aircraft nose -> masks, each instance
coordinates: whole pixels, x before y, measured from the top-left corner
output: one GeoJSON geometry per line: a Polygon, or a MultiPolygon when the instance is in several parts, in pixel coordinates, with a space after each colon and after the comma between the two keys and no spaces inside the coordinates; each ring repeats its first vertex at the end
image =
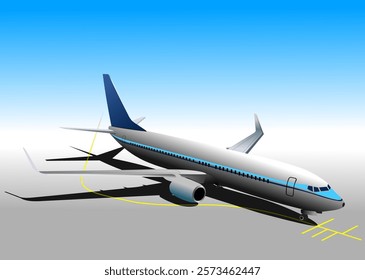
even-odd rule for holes
{"type": "Polygon", "coordinates": [[[338,201],[334,204],[336,204],[335,208],[336,206],[336,209],[340,209],[344,207],[345,206],[345,202],[342,200],[340,201],[338,201]]]}

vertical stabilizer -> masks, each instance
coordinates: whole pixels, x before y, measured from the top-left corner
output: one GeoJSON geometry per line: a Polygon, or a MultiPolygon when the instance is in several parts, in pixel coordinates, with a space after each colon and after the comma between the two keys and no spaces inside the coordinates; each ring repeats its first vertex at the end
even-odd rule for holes
{"type": "Polygon", "coordinates": [[[136,130],[145,131],[144,129],[131,120],[121,101],[115,88],[108,74],[104,74],[103,77],[106,96],[109,113],[111,124],[114,127],[136,130]]]}

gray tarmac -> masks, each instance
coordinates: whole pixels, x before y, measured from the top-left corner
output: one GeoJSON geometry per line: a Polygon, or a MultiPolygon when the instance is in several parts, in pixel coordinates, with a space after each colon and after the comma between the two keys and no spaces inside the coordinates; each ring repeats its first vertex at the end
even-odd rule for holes
{"type": "MultiPolygon", "coordinates": [[[[4,190],[23,196],[34,196],[80,192],[85,191],[80,184],[80,177],[73,175],[43,175],[34,171],[27,160],[21,147],[9,144],[6,150],[1,150],[0,211],[1,215],[0,248],[0,259],[133,259],[137,260],[150,259],[291,259],[295,260],[308,259],[365,259],[365,249],[364,242],[337,235],[325,241],[321,241],[328,233],[311,238],[319,229],[306,234],[302,234],[309,226],[270,216],[241,208],[209,207],[175,207],[140,205],[112,199],[96,199],[79,201],[27,202],[4,193],[4,190]]],[[[325,213],[311,218],[318,223],[334,218],[327,226],[333,230],[344,231],[356,225],[360,226],[350,233],[356,237],[365,238],[364,208],[365,192],[363,185],[363,170],[364,162],[363,151],[333,154],[328,151],[308,153],[309,152],[283,154],[279,148],[270,154],[267,150],[257,148],[257,154],[267,154],[272,157],[307,168],[331,180],[331,184],[342,196],[346,202],[346,207],[340,210],[325,213]]],[[[40,142],[39,146],[31,145],[28,151],[40,169],[80,169],[84,163],[57,163],[43,162],[44,158],[64,156],[81,156],[82,154],[65,146],[55,149],[55,143],[45,145],[40,142]]],[[[90,176],[85,179],[85,184],[93,190],[118,188],[124,186],[131,187],[152,182],[151,181],[134,177],[106,176],[90,176]]],[[[108,138],[99,137],[94,153],[103,152],[114,148],[118,145],[108,138]]],[[[83,133],[82,137],[71,144],[86,150],[90,145],[92,135],[83,133]]],[[[169,203],[157,196],[129,198],[136,201],[160,203],[169,203]]],[[[101,164],[92,162],[87,168],[94,169],[98,168],[111,169],[101,164]]],[[[139,161],[123,151],[118,157],[124,159],[139,161]]],[[[218,199],[206,198],[203,203],[222,204],[218,199]]],[[[75,134],[64,139],[65,143],[70,143],[75,134]]]]}

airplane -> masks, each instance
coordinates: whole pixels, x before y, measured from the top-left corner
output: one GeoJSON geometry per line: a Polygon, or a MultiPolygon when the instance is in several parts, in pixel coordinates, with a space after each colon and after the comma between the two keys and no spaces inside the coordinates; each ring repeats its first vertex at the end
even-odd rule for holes
{"type": "MultiPolygon", "coordinates": [[[[255,132],[231,147],[225,149],[211,146],[183,139],[147,131],[138,124],[145,118],[141,118],[132,122],[108,74],[104,74],[103,79],[111,126],[107,129],[67,128],[77,130],[110,134],[122,147],[101,155],[96,155],[80,150],[88,154],[88,157],[56,159],[50,160],[100,160],[120,169],[118,170],[93,170],[37,171],[44,174],[83,174],[128,175],[135,175],[158,181],[153,187],[167,186],[171,195],[181,201],[194,204],[200,203],[206,195],[206,188],[210,186],[228,188],[263,199],[301,209],[298,219],[302,221],[308,220],[308,215],[313,215],[327,211],[339,209],[345,206],[345,202],[325,180],[307,170],[282,162],[253,155],[249,153],[264,134],[258,118],[255,113],[255,132]],[[155,169],[138,164],[117,160],[110,160],[123,149],[145,161],[163,168],[155,169]]],[[[8,192],[7,193],[29,201],[44,201],[64,199],[74,199],[93,198],[92,194],[88,193],[69,194],[43,197],[24,198],[8,192]]],[[[117,194],[119,190],[99,191],[98,194],[102,193],[117,194]]],[[[28,158],[35,169],[36,168],[30,157],[26,151],[28,158]]]]}

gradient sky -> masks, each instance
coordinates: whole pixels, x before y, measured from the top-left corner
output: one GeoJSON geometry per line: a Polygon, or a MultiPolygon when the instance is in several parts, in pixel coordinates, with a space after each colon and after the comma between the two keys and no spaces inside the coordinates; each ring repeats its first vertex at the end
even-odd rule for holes
{"type": "Polygon", "coordinates": [[[238,125],[252,124],[252,114],[256,112],[267,125],[275,124],[290,125],[297,124],[318,125],[365,125],[365,5],[354,1],[272,1],[142,1],[59,1],[6,2],[0,4],[0,109],[1,125],[7,127],[15,126],[28,127],[37,125],[68,126],[94,126],[102,113],[107,114],[102,81],[102,73],[110,74],[132,117],[146,116],[151,124],[195,122],[199,125],[223,125],[228,122],[238,125]]]}

